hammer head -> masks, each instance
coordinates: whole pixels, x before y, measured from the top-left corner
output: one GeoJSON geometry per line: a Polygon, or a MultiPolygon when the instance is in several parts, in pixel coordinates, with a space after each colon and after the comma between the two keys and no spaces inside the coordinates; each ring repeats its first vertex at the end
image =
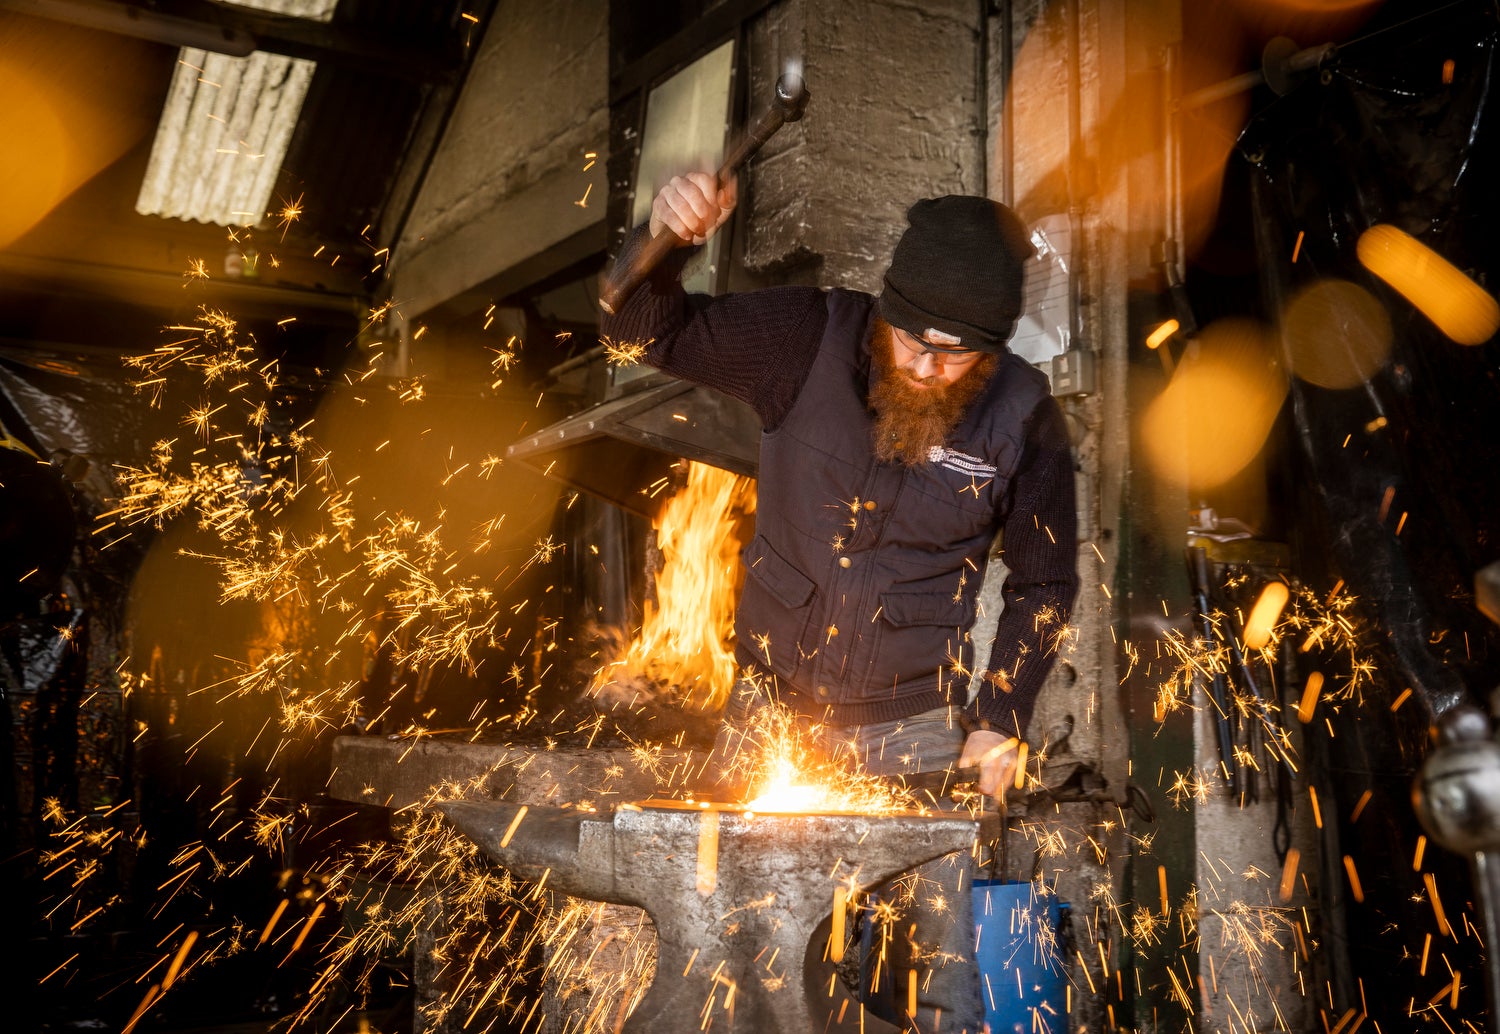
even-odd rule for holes
{"type": "Polygon", "coordinates": [[[775,93],[777,106],[785,122],[795,122],[802,118],[810,96],[802,76],[795,72],[787,72],[777,80],[775,93]]]}

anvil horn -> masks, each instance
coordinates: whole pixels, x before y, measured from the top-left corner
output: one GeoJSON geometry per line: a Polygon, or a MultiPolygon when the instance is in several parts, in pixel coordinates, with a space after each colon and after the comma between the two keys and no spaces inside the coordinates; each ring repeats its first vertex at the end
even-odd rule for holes
{"type": "Polygon", "coordinates": [[[549,872],[549,884],[562,892],[592,900],[618,902],[614,882],[613,849],[615,834],[611,816],[545,806],[532,807],[504,802],[451,801],[437,805],[449,822],[473,841],[485,855],[524,879],[537,880],[549,872]]]}

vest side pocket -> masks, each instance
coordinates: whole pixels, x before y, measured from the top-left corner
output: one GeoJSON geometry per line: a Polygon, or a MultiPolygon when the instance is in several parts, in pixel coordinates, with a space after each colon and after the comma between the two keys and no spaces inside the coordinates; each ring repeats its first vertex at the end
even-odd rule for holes
{"type": "Polygon", "coordinates": [[[976,605],[973,594],[965,593],[956,601],[951,590],[911,592],[889,591],[880,597],[881,615],[887,623],[898,628],[921,626],[946,625],[965,628],[974,621],[976,605]]]}
{"type": "Polygon", "coordinates": [[[757,534],[742,555],[747,573],[739,608],[741,632],[751,637],[746,646],[775,673],[786,679],[794,679],[803,659],[799,647],[814,609],[815,583],[777,552],[763,536],[757,534]]]}
{"type": "Polygon", "coordinates": [[[870,654],[862,663],[867,693],[880,689],[889,692],[905,686],[917,691],[946,685],[947,676],[938,677],[940,671],[951,668],[955,662],[966,668],[973,663],[973,651],[963,632],[975,621],[976,603],[971,593],[955,601],[951,590],[906,592],[894,591],[881,594],[879,616],[870,632],[870,654]],[[871,683],[878,672],[882,683],[877,687],[871,683]]]}

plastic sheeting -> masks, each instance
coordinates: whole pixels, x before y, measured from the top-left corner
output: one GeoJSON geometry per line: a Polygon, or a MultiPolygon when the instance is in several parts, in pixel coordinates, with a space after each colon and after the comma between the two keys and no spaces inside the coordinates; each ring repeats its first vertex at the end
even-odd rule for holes
{"type": "Polygon", "coordinates": [[[10,445],[0,451],[0,695],[0,840],[10,858],[16,846],[34,836],[46,799],[76,809],[83,782],[96,791],[103,780],[118,779],[129,760],[112,729],[119,714],[81,716],[81,702],[90,695],[92,673],[108,669],[117,657],[124,601],[142,550],[129,538],[101,553],[102,539],[91,534],[93,517],[106,509],[115,464],[137,462],[148,453],[161,416],[141,405],[126,382],[126,371],[116,355],[97,358],[36,348],[0,348],[0,424],[10,445]],[[80,742],[81,725],[91,728],[89,743],[80,742]],[[100,745],[109,756],[93,756],[100,745]]]}

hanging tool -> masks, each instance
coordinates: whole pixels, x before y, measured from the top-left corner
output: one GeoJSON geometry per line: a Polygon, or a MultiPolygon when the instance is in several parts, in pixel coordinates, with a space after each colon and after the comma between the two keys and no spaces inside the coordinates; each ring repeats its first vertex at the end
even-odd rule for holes
{"type": "MultiPolygon", "coordinates": [[[[1228,688],[1228,680],[1223,670],[1214,670],[1209,677],[1209,692],[1216,711],[1215,717],[1218,745],[1225,777],[1232,791],[1238,794],[1241,788],[1240,769],[1235,749],[1228,688]]],[[[1198,622],[1200,635],[1206,647],[1212,648],[1218,641],[1209,598],[1209,568],[1206,548],[1199,546],[1190,546],[1186,551],[1187,568],[1194,599],[1195,616],[1198,622]]]]}

